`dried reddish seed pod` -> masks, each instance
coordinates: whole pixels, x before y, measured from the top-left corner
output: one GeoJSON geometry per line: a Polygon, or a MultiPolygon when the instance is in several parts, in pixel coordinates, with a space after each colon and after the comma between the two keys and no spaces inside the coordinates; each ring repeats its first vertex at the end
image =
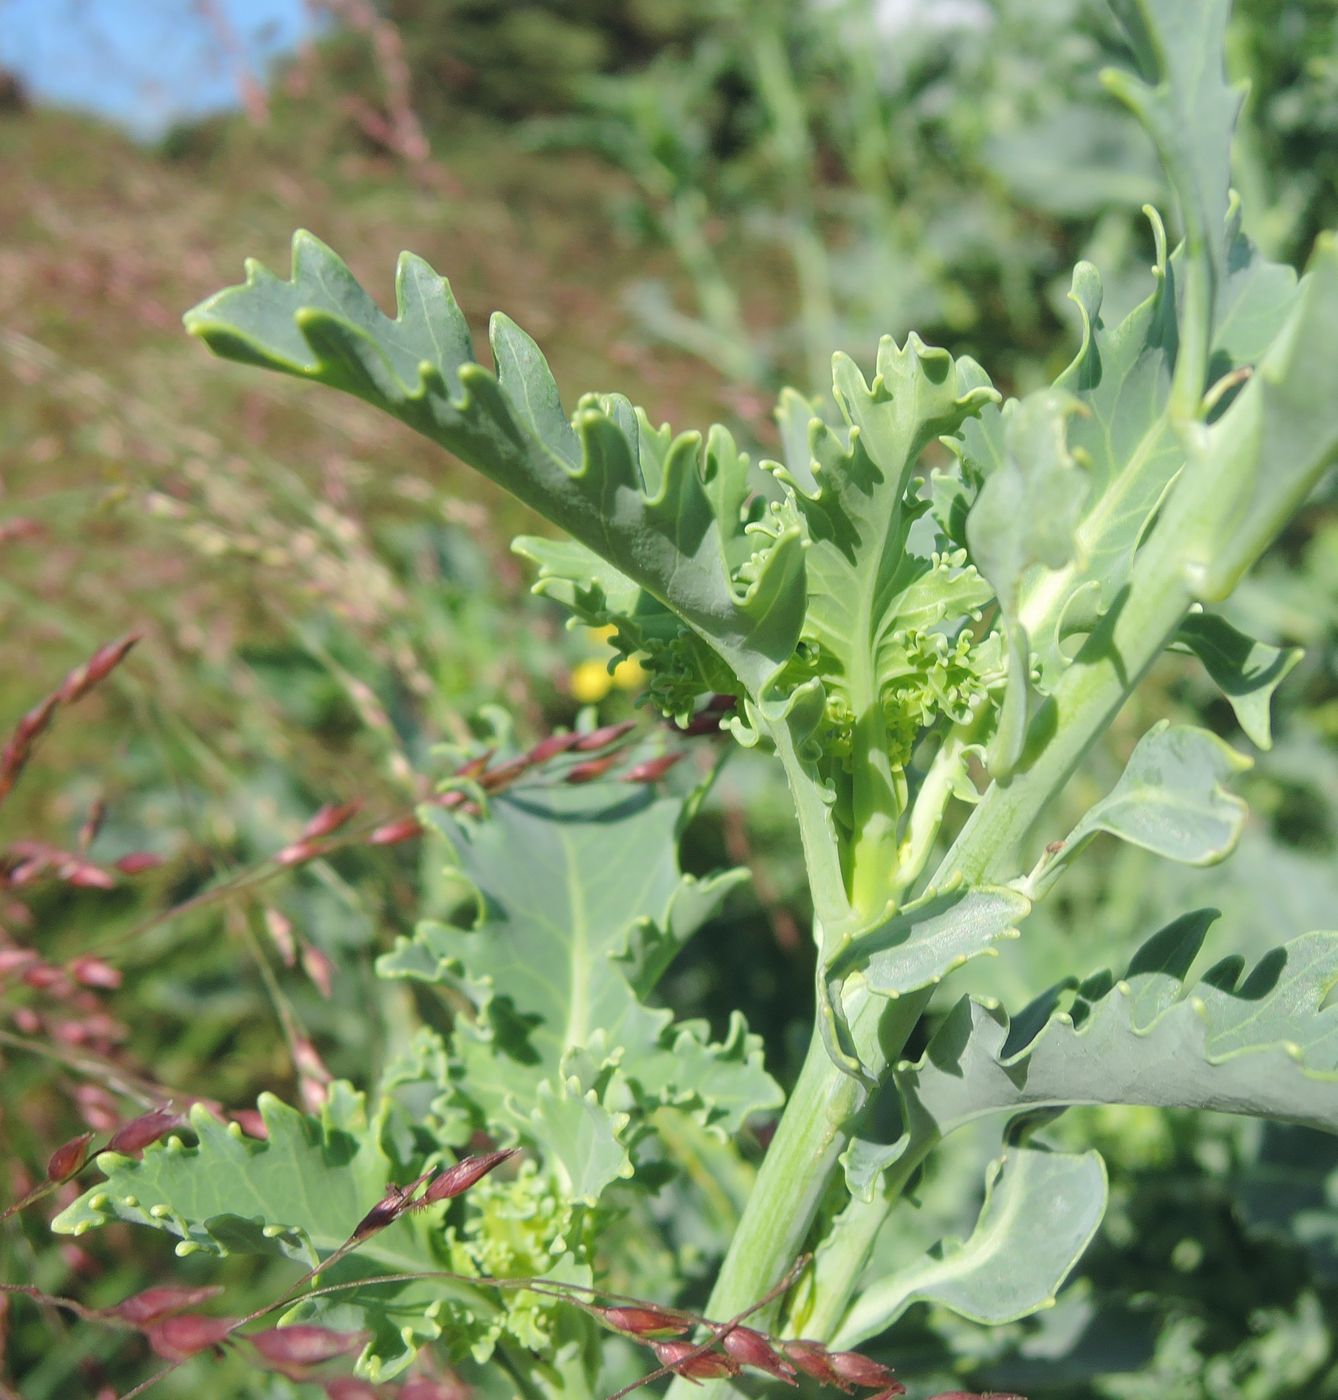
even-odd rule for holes
{"type": "Polygon", "coordinates": [[[384,1197],[359,1222],[352,1232],[351,1238],[358,1240],[364,1239],[393,1223],[404,1212],[406,1202],[401,1194],[384,1197]]]}
{"type": "Polygon", "coordinates": [[[91,1132],[87,1132],[63,1144],[50,1157],[47,1167],[47,1178],[53,1182],[62,1182],[78,1173],[87,1161],[89,1144],[95,1135],[91,1132]]]}
{"type": "Polygon", "coordinates": [[[22,972],[39,961],[38,953],[30,949],[16,947],[0,949],[0,978],[6,977],[16,972],[22,972]]]}
{"type": "Polygon", "coordinates": [[[454,777],[461,779],[476,779],[485,771],[496,750],[490,748],[480,755],[466,762],[454,771],[454,777]]]}
{"type": "Polygon", "coordinates": [[[311,1366],[360,1349],[371,1335],[367,1332],[341,1332],[311,1325],[297,1324],[249,1334],[245,1338],[267,1361],[280,1366],[311,1366]]]}
{"type": "Polygon", "coordinates": [[[622,755],[614,753],[576,764],[568,770],[562,779],[569,784],[579,784],[593,781],[601,777],[620,761],[622,755]]]}
{"type": "Polygon", "coordinates": [[[113,875],[92,863],[79,861],[66,863],[59,872],[60,877],[67,883],[75,887],[110,890],[116,887],[116,880],[113,875]]]}
{"type": "Polygon", "coordinates": [[[747,1327],[735,1327],[726,1332],[722,1339],[722,1346],[727,1353],[743,1365],[760,1370],[791,1385],[798,1384],[795,1380],[796,1370],[779,1356],[763,1334],[747,1327]]]}
{"type": "Polygon", "coordinates": [[[848,1393],[852,1389],[833,1368],[825,1345],[820,1342],[803,1339],[783,1341],[782,1347],[785,1354],[797,1368],[824,1385],[832,1385],[848,1393]]]}
{"type": "Polygon", "coordinates": [[[31,1036],[36,1036],[42,1032],[44,1024],[41,1016],[29,1006],[15,1008],[10,1015],[13,1023],[21,1033],[31,1036]]]}
{"type": "Polygon", "coordinates": [[[118,989],[123,981],[121,971],[102,959],[89,955],[85,955],[77,958],[70,963],[68,968],[70,975],[83,986],[106,989],[118,989]]]}
{"type": "Polygon", "coordinates": [[[660,1339],[680,1336],[688,1331],[690,1324],[677,1314],[654,1307],[640,1306],[617,1306],[595,1309],[595,1313],[609,1326],[618,1331],[643,1339],[660,1339]]]}
{"type": "Polygon", "coordinates": [[[614,742],[635,728],[635,720],[629,720],[597,728],[587,733],[577,735],[571,746],[573,752],[590,752],[599,750],[614,742]]]}
{"type": "Polygon", "coordinates": [[[114,867],[123,874],[134,875],[159,867],[163,862],[161,857],[149,852],[132,852],[119,858],[113,862],[114,867]]]}
{"type": "Polygon", "coordinates": [[[463,1193],[502,1163],[517,1153],[519,1148],[509,1148],[482,1155],[465,1157],[430,1181],[421,1198],[413,1204],[413,1208],[420,1209],[443,1200],[451,1199],[463,1193]]]}
{"type": "Polygon", "coordinates": [[[109,1315],[116,1316],[135,1326],[143,1326],[207,1300],[223,1291],[221,1284],[199,1287],[159,1286],[133,1295],[107,1311],[109,1315]]]}
{"type": "Polygon", "coordinates": [[[124,1124],[114,1132],[107,1145],[107,1150],[129,1156],[134,1155],[182,1124],[182,1115],[174,1109],[159,1108],[150,1111],[124,1124]]]}
{"type": "Polygon", "coordinates": [[[302,968],[308,977],[327,1001],[331,998],[333,981],[334,965],[325,953],[311,944],[304,944],[301,953],[302,968]]]}
{"type": "MultiPolygon", "coordinates": [[[[33,990],[47,990],[58,989],[63,986],[69,988],[69,979],[62,970],[46,963],[38,962],[27,967],[22,974],[22,981],[33,990]]],[[[56,995],[62,994],[57,990],[56,995]]]]}
{"type": "Polygon", "coordinates": [[[178,1361],[223,1341],[235,1327],[237,1319],[209,1317],[197,1314],[183,1314],[164,1318],[145,1329],[150,1345],[157,1354],[168,1360],[178,1361]]]}
{"type": "Polygon", "coordinates": [[[107,676],[123,659],[140,638],[140,634],[131,634],[126,637],[98,648],[84,665],[70,672],[65,678],[56,694],[60,702],[68,704],[80,699],[95,685],[107,676]]]}
{"type": "Polygon", "coordinates": [[[505,787],[525,773],[533,762],[527,755],[523,755],[484,772],[478,779],[480,786],[486,791],[494,791],[505,787]]]}
{"type": "Polygon", "coordinates": [[[407,818],[382,825],[373,830],[368,838],[369,845],[391,845],[410,840],[422,835],[423,829],[419,822],[412,818],[407,818]]]}
{"type": "Polygon", "coordinates": [[[713,1350],[694,1355],[698,1350],[696,1345],[688,1341],[674,1340],[651,1343],[652,1349],[661,1364],[669,1367],[677,1374],[693,1379],[705,1379],[736,1375],[740,1368],[731,1358],[713,1350]]]}
{"type": "Polygon", "coordinates": [[[303,839],[289,845],[278,852],[273,858],[274,862],[281,866],[289,867],[301,864],[311,860],[322,854],[325,848],[317,841],[303,839]]]}
{"type": "Polygon", "coordinates": [[[862,1387],[877,1388],[896,1384],[893,1370],[854,1351],[828,1352],[828,1360],[832,1368],[841,1379],[862,1387]]]}
{"type": "Polygon", "coordinates": [[[576,733],[549,735],[534,745],[527,753],[531,765],[542,764],[559,754],[570,750],[582,736],[576,733]]]}
{"type": "Polygon", "coordinates": [[[327,804],[322,806],[305,825],[302,834],[304,838],[319,838],[330,834],[342,827],[360,810],[362,804],[358,799],[341,804],[327,804]]]}
{"type": "Polygon", "coordinates": [[[624,782],[647,784],[657,781],[686,756],[682,751],[646,760],[633,766],[624,776],[624,782]]]}

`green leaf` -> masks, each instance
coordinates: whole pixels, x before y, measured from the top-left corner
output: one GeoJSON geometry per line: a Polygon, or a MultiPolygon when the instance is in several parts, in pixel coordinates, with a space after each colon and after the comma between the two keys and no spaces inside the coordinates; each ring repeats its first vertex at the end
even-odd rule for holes
{"type": "Polygon", "coordinates": [[[1060,570],[1079,554],[1080,546],[1075,533],[1090,485],[1067,447],[1067,421],[1083,406],[1065,390],[1050,388],[1006,404],[1002,414],[1003,458],[985,481],[964,526],[973,561],[992,586],[998,599],[1007,643],[1008,678],[996,732],[987,757],[992,777],[1004,777],[1013,770],[1022,754],[1026,734],[1030,647],[1026,630],[1018,615],[1023,580],[1043,570],[1060,570]]]}
{"type": "MultiPolygon", "coordinates": [[[[344,1244],[367,1211],[384,1196],[388,1181],[412,1179],[415,1170],[394,1160],[386,1146],[388,1106],[369,1124],[363,1096],[337,1082],[319,1118],[307,1117],[267,1094],[258,1100],[269,1138],[253,1142],[197,1104],[189,1116],[198,1144],[186,1147],[176,1135],[143,1150],[142,1161],[105,1152],[96,1160],[107,1181],[86,1192],[52,1221],[56,1233],[79,1235],[117,1220],[143,1225],[179,1236],[178,1254],[202,1252],[224,1257],[236,1253],[273,1254],[310,1268],[344,1244]]],[[[349,1328],[367,1328],[374,1333],[358,1364],[362,1374],[386,1378],[405,1368],[421,1346],[441,1335],[443,1308],[463,1302],[482,1323],[499,1311],[487,1292],[442,1280],[375,1285],[377,1275],[441,1269],[444,1258],[438,1212],[407,1216],[375,1234],[323,1276],[324,1283],[367,1278],[370,1285],[301,1305],[305,1316],[320,1318],[337,1306],[349,1328]]]]}
{"type": "MultiPolygon", "coordinates": [[[[438,983],[472,1001],[476,1016],[458,1018],[451,1046],[461,1069],[444,1102],[466,1105],[479,1126],[494,1132],[501,1121],[531,1133],[554,1119],[552,1104],[537,1118],[533,1113],[543,1087],[554,1102],[564,1097],[572,1052],[583,1051],[596,1069],[583,1076],[584,1090],[594,1088],[600,1066],[616,1067],[619,1083],[632,1085],[642,1110],[660,1103],[694,1105],[702,1121],[732,1132],[750,1112],[777,1105],[780,1092],[762,1068],[761,1042],[736,1020],[724,1045],[709,1044],[704,1023],[672,1024],[672,1013],[641,1004],[672,957],[747,874],[740,869],[699,879],[680,873],[676,853],[684,801],[620,784],[518,788],[492,800],[486,820],[458,822],[437,808],[428,818],[450,843],[454,867],[473,893],[474,921],[461,924],[428,921],[377,963],[380,974],[438,983]]],[[[612,1082],[604,1075],[598,1087],[604,1095],[612,1082]]]]}
{"type": "MultiPolygon", "coordinates": [[[[773,467],[779,480],[790,489],[807,533],[807,607],[802,636],[810,655],[804,674],[818,676],[824,687],[829,722],[848,740],[855,725],[889,726],[882,711],[914,706],[912,734],[922,721],[920,688],[925,668],[913,655],[919,639],[949,619],[955,625],[988,602],[992,592],[960,552],[924,558],[907,549],[908,530],[925,507],[912,494],[912,473],[924,448],[935,439],[955,435],[965,422],[999,397],[975,362],[926,345],[912,334],[901,348],[888,336],[880,342],[872,385],[846,355],[834,356],[834,391],[844,422],[836,429],[814,415],[808,421],[809,462],[790,454],[789,465],[773,467]]],[[[803,402],[784,401],[789,452],[794,453],[795,417],[803,402]]],[[[899,734],[891,741],[900,749],[909,741],[899,734]]],[[[887,748],[869,735],[868,748],[887,748]]]]}
{"type": "Polygon", "coordinates": [[[1254,640],[1215,614],[1199,613],[1184,619],[1177,634],[1177,643],[1195,654],[1227,698],[1245,734],[1262,750],[1272,748],[1270,705],[1274,691],[1301,659],[1304,653],[1299,647],[1279,648],[1254,640]]]}
{"type": "Polygon", "coordinates": [[[1037,890],[1047,888],[1100,830],[1168,859],[1191,865],[1209,865],[1222,859],[1236,846],[1247,812],[1246,804],[1222,786],[1229,778],[1251,766],[1250,761],[1206,729],[1172,725],[1162,719],[1141,738],[1116,786],[1085,813],[1054,859],[1043,868],[1037,880],[1037,890]]]}
{"type": "Polygon", "coordinates": [[[1227,211],[1231,141],[1245,90],[1227,83],[1222,68],[1230,0],[1199,0],[1183,4],[1166,4],[1156,0],[1110,0],[1130,37],[1141,76],[1123,72],[1103,73],[1104,84],[1134,111],[1152,138],[1178,195],[1191,255],[1199,256],[1194,244],[1203,241],[1207,265],[1217,274],[1226,262],[1225,228],[1227,211]]]}
{"type": "Polygon", "coordinates": [[[950,1011],[919,1062],[899,1066],[893,1076],[907,1130],[900,1145],[917,1150],[981,1116],[1087,1103],[1141,1104],[1160,1107],[1201,1108],[1276,1119],[1338,1132],[1338,1006],[1325,1004],[1338,978],[1338,933],[1310,932],[1274,949],[1243,979],[1241,958],[1226,959],[1188,989],[1183,980],[1216,913],[1200,910],[1171,923],[1141,948],[1120,980],[1102,973],[1081,984],[1064,984],[1028,1007],[1014,1022],[1000,1009],[965,997],[950,1011]],[[1059,1002],[1066,987],[1073,994],[1066,1010],[1059,1002]]]}
{"type": "Polygon", "coordinates": [[[827,979],[835,985],[856,974],[878,995],[894,998],[930,986],[974,957],[987,953],[998,940],[1017,936],[1016,926],[1031,910],[1031,901],[1015,890],[997,885],[929,892],[869,932],[856,937],[832,962],[827,979]]]}
{"type": "Polygon", "coordinates": [[[1187,577],[1199,601],[1210,603],[1225,598],[1331,465],[1338,461],[1338,361],[1332,353],[1332,327],[1338,323],[1338,236],[1326,232],[1317,239],[1314,253],[1282,327],[1229,407],[1210,425],[1191,434],[1189,456],[1172,525],[1182,548],[1187,577]]]}
{"type": "Polygon", "coordinates": [[[547,1161],[557,1169],[564,1195],[574,1202],[595,1205],[603,1191],[613,1180],[632,1176],[632,1163],[620,1140],[621,1130],[627,1126],[628,1115],[612,1113],[601,1104],[596,1088],[584,1088],[579,1078],[561,1078],[555,1090],[546,1080],[538,1085],[535,1105],[529,1115],[533,1136],[544,1145],[547,1161]]]}
{"type": "Polygon", "coordinates": [[[834,1335],[833,1346],[853,1348],[889,1327],[915,1302],[934,1302],[976,1322],[995,1325],[1020,1319],[1053,1304],[1058,1291],[1092,1239],[1106,1208],[1107,1184],[1105,1166],[1098,1152],[1072,1153],[1054,1152],[1033,1146],[1019,1146],[989,1165],[984,1202],[973,1232],[966,1241],[947,1240],[908,1268],[872,1284],[856,1298],[834,1335]]]}
{"type": "Polygon", "coordinates": [[[569,423],[549,368],[531,339],[503,315],[493,317],[490,336],[497,374],[475,362],[467,325],[446,281],[412,254],[401,255],[396,278],[397,317],[385,317],[333,252],[307,232],[294,235],[291,279],[283,282],[256,262],[248,262],[246,284],[219,292],[186,315],[186,326],[220,355],[323,383],[360,396],[438,442],[551,520],[683,619],[757,695],[792,653],[802,617],[804,591],[801,528],[796,520],[774,511],[762,532],[743,516],[747,463],[722,428],[714,430],[703,456],[700,436],[655,434],[623,398],[586,396],[569,423]]]}

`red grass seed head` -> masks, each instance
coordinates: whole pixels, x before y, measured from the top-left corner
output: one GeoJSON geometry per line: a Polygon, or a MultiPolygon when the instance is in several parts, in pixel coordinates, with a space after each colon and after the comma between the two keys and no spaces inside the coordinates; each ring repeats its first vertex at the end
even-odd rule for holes
{"type": "Polygon", "coordinates": [[[651,1342],[651,1347],[661,1364],[669,1367],[677,1374],[695,1380],[737,1375],[740,1367],[729,1357],[718,1352],[711,1351],[693,1355],[699,1348],[691,1342],[679,1340],[651,1342]]]}
{"type": "Polygon", "coordinates": [[[183,1114],[173,1109],[159,1107],[149,1111],[119,1127],[111,1136],[106,1150],[128,1156],[135,1155],[183,1123],[183,1114]]]}
{"type": "Polygon", "coordinates": [[[795,1379],[796,1369],[781,1358],[762,1333],[746,1327],[734,1327],[725,1333],[721,1341],[723,1349],[739,1363],[762,1371],[793,1386],[797,1384],[795,1379]]]}
{"type": "Polygon", "coordinates": [[[643,1339],[660,1339],[680,1336],[688,1331],[690,1324],[677,1314],[651,1306],[616,1306],[595,1309],[595,1314],[610,1327],[625,1334],[643,1339]]]}
{"type": "Polygon", "coordinates": [[[832,1368],[841,1379],[862,1387],[877,1388],[897,1385],[893,1370],[857,1352],[849,1351],[828,1352],[828,1360],[832,1368]]]}
{"type": "Polygon", "coordinates": [[[508,1148],[482,1155],[465,1157],[432,1179],[419,1200],[414,1203],[414,1209],[424,1208],[439,1201],[454,1198],[470,1188],[499,1165],[517,1153],[520,1148],[508,1148]]]}
{"type": "Polygon", "coordinates": [[[47,1177],[50,1182],[62,1182],[75,1175],[82,1169],[87,1160],[89,1145],[95,1134],[91,1132],[87,1132],[66,1142],[51,1155],[47,1165],[47,1177]]]}

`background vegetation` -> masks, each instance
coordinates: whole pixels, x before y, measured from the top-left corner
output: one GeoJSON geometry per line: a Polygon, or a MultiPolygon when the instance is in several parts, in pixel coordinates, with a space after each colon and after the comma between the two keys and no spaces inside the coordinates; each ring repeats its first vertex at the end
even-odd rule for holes
{"type": "MultiPolygon", "coordinates": [[[[765,411],[777,384],[822,385],[833,347],[869,361],[878,334],[910,331],[981,360],[1005,389],[1028,388],[1053,369],[1072,262],[1098,260],[1115,310],[1152,256],[1150,235],[1123,211],[1162,192],[1125,115],[1091,93],[1114,42],[1100,7],[1085,0],[995,0],[962,26],[893,29],[864,6],[705,0],[625,5],[388,0],[375,8],[338,4],[328,35],[273,76],[245,114],[180,127],[149,149],[88,118],[28,106],[12,91],[0,121],[0,735],[107,641],[133,633],[139,644],[87,697],[59,707],[0,813],[0,1205],[24,1197],[60,1142],[109,1127],[165,1096],[247,1109],[262,1089],[310,1105],[331,1075],[365,1083],[399,1044],[406,991],[371,976],[371,958],[412,925],[427,881],[415,844],[368,841],[484,742],[483,706],[501,705],[526,744],[596,706],[600,722],[634,715],[635,675],[610,686],[601,638],[565,632],[506,546],[531,521],[418,440],[353,404],[209,363],[182,338],[179,312],[236,275],[246,254],[281,267],[294,223],[348,252],[354,272],[387,300],[394,254],[410,246],[446,272],[477,331],[500,304],[543,342],[565,393],[616,386],[677,427],[726,420],[762,452],[776,441],[765,411]],[[362,804],[336,849],[293,870],[277,859],[324,803],[362,804]]],[[[919,1308],[897,1334],[899,1371],[1051,1397],[1301,1397],[1333,1383],[1338,1292],[1338,1149],[1302,1131],[1112,1110],[1084,1115],[1073,1133],[1107,1155],[1115,1204],[1076,1281],[1049,1315],[984,1335],[919,1308]]],[[[1082,867],[1009,955],[967,974],[975,989],[1019,999],[1046,986],[1061,942],[1092,966],[1192,902],[1218,904],[1231,946],[1257,953],[1300,928],[1332,926],[1338,901],[1338,495],[1331,481],[1234,603],[1242,627],[1307,653],[1279,695],[1268,775],[1241,785],[1254,814],[1236,858],[1219,873],[1160,866],[1127,847],[1082,867]]],[[[736,1003],[774,1049],[773,1074],[793,1075],[811,984],[801,880],[771,777],[736,755],[689,836],[691,868],[753,863],[756,888],[666,981],[668,1000],[722,1030],[736,1003]]],[[[1240,0],[1230,64],[1254,84],[1236,154],[1252,234],[1270,254],[1302,261],[1317,230],[1338,223],[1338,14],[1327,0],[1240,0]]],[[[45,1224],[74,1186],[0,1225],[2,1277],[99,1307],[193,1271],[153,1237],[106,1229],[89,1245],[55,1242],[45,1224]]],[[[153,1369],[142,1344],[13,1295],[0,1296],[0,1395],[119,1394],[153,1369]]],[[[1156,676],[1169,709],[1240,739],[1231,712],[1169,661],[1156,676]]],[[[926,1236],[975,1218],[974,1184],[924,1185],[926,1236]]],[[[228,1362],[210,1372],[211,1394],[303,1394],[228,1362]]],[[[232,1262],[233,1311],[278,1290],[257,1269],[232,1262]]],[[[1130,715],[1124,745],[1091,765],[1092,792],[1109,785],[1144,723],[1130,715]]],[[[706,1234],[684,1244],[690,1279],[710,1280],[706,1234]]],[[[186,1370],[162,1384],[163,1395],[199,1388],[186,1370]]]]}

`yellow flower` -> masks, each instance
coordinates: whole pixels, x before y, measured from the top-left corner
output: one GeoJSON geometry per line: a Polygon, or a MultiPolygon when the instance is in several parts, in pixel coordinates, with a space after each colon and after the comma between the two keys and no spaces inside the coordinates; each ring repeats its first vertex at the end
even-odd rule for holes
{"type": "MultiPolygon", "coordinates": [[[[648,674],[635,658],[624,658],[609,672],[606,661],[593,659],[579,662],[570,673],[570,687],[572,696],[582,704],[594,704],[604,699],[614,687],[628,692],[641,689],[648,681],[648,674]]],[[[590,629],[591,637],[606,641],[615,634],[616,628],[611,626],[590,629]]]]}
{"type": "Polygon", "coordinates": [[[610,675],[606,662],[599,660],[586,660],[574,667],[570,675],[570,688],[573,698],[584,704],[594,704],[605,698],[614,687],[627,691],[639,690],[646,682],[647,673],[637,660],[630,658],[619,662],[610,675]]]}

